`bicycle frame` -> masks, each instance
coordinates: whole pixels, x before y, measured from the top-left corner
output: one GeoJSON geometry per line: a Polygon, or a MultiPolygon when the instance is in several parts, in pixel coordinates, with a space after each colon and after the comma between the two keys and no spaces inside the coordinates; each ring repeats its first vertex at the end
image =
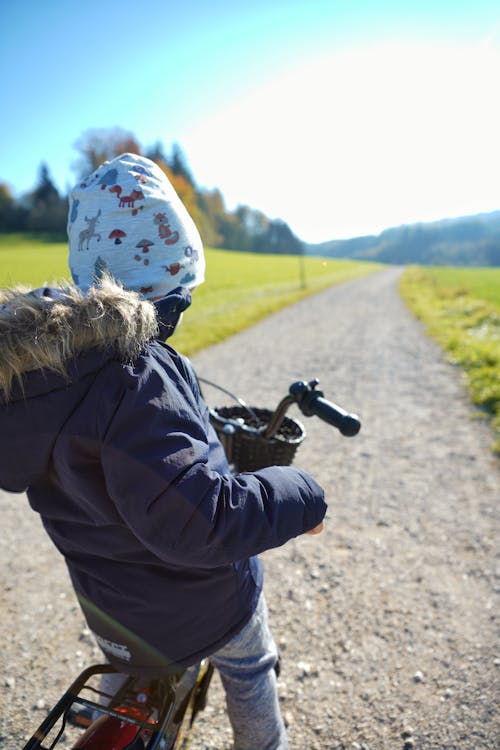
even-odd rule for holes
{"type": "Polygon", "coordinates": [[[72,746],[70,750],[123,750],[127,748],[135,750],[182,750],[186,732],[190,729],[197,713],[204,708],[208,688],[213,672],[213,666],[206,659],[196,668],[191,668],[179,675],[149,681],[130,675],[114,695],[105,694],[89,684],[93,678],[100,675],[119,672],[109,665],[96,665],[85,669],[70,686],[25,745],[23,750],[53,750],[61,740],[67,724],[68,711],[75,702],[99,712],[99,716],[83,733],[72,746]],[[104,705],[85,696],[89,692],[108,699],[110,704],[104,705]],[[46,740],[51,743],[44,746],[46,740]]]}

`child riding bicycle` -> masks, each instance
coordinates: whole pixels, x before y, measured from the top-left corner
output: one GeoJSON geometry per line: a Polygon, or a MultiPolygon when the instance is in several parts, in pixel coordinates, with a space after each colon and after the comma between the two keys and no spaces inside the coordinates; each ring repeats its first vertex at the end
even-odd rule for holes
{"type": "Polygon", "coordinates": [[[219,670],[226,692],[228,710],[237,750],[283,750],[289,746],[277,700],[275,670],[277,651],[268,627],[258,554],[301,534],[319,532],[326,509],[323,492],[311,476],[293,467],[273,467],[232,476],[190,363],[165,342],[192,301],[190,291],[204,280],[204,255],[198,231],[163,172],[148,159],[126,153],[101,166],[71,192],[68,225],[70,266],[74,285],[32,290],[4,289],[0,297],[0,487],[13,492],[27,491],[29,502],[65,559],[77,597],[88,623],[108,660],[124,673],[150,676],[179,671],[207,656],[219,670]]]}

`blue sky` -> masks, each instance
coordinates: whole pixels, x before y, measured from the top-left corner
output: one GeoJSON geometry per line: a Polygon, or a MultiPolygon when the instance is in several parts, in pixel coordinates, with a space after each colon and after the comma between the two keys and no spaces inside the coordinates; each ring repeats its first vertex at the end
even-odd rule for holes
{"type": "Polygon", "coordinates": [[[500,102],[500,4],[496,1],[392,2],[297,0],[142,2],[103,0],[76,4],[65,0],[5,0],[0,4],[2,129],[0,177],[16,195],[33,187],[41,161],[46,162],[58,187],[64,191],[77,179],[72,167],[78,156],[74,144],[85,130],[118,126],[134,133],[144,148],[160,140],[168,150],[175,140],[184,148],[196,180],[202,186],[220,188],[230,209],[242,202],[286,221],[301,238],[311,242],[381,231],[385,226],[500,209],[500,102]]]}

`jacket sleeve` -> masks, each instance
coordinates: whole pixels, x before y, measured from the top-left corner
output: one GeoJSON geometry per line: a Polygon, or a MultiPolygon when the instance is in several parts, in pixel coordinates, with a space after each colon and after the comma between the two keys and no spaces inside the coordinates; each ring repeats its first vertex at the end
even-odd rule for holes
{"type": "Polygon", "coordinates": [[[309,474],[291,467],[271,467],[255,472],[236,475],[222,474],[210,468],[207,430],[195,395],[185,381],[173,385],[164,369],[148,365],[140,372],[135,372],[118,405],[104,436],[101,453],[104,476],[108,492],[124,521],[137,538],[158,557],[173,564],[214,567],[238,560],[284,544],[288,540],[313,528],[323,519],[326,509],[323,491],[309,474]]]}

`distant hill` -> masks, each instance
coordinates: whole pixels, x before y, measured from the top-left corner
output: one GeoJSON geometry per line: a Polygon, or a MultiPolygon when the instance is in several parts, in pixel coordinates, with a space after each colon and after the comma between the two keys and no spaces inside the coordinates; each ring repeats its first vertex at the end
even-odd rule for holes
{"type": "Polygon", "coordinates": [[[500,211],[443,220],[429,223],[419,223],[387,229],[377,236],[363,236],[345,240],[334,240],[322,243],[305,245],[307,254],[339,258],[348,258],[394,264],[449,265],[472,266],[500,266],[500,211]]]}

